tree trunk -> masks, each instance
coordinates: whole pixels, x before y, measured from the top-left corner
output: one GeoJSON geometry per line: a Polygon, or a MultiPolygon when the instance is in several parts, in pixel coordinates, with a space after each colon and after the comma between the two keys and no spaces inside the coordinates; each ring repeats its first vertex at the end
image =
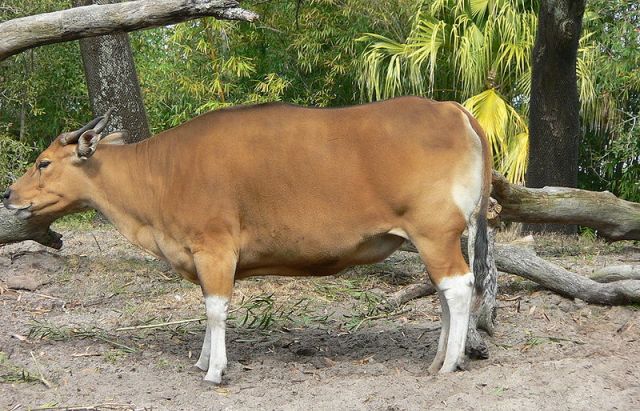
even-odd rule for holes
{"type": "Polygon", "coordinates": [[[43,45],[120,32],[125,32],[171,24],[207,16],[212,16],[219,19],[253,21],[259,18],[257,14],[237,7],[239,2],[232,0],[138,0],[113,4],[88,6],[14,19],[0,23],[0,61],[27,49],[43,45]]]}
{"type": "Polygon", "coordinates": [[[500,218],[507,221],[531,223],[546,223],[577,224],[597,229],[597,235],[611,241],[624,240],[640,240],[640,204],[627,201],[618,198],[609,192],[594,192],[585,190],[560,187],[545,187],[541,189],[533,189],[511,184],[501,175],[494,171],[492,196],[498,201],[501,207],[500,218]]]}
{"type": "MultiPolygon", "coordinates": [[[[151,136],[129,40],[127,32],[101,36],[81,39],[80,44],[81,53],[90,100],[93,113],[96,117],[102,115],[110,108],[114,108],[110,121],[105,130],[107,132],[124,129],[128,130],[127,143],[138,142],[151,136]]],[[[74,0],[73,5],[78,6],[85,6],[93,4],[109,2],[114,0],[74,0]]]]}
{"type": "MultiPolygon", "coordinates": [[[[577,85],[576,66],[578,43],[581,31],[585,0],[541,0],[537,33],[533,51],[529,130],[530,137],[529,160],[526,178],[527,187],[561,186],[570,187],[577,187],[578,157],[578,150],[581,134],[579,113],[580,107],[577,85]]],[[[576,226],[543,225],[527,226],[524,230],[537,232],[550,231],[576,233],[576,226]]]]}

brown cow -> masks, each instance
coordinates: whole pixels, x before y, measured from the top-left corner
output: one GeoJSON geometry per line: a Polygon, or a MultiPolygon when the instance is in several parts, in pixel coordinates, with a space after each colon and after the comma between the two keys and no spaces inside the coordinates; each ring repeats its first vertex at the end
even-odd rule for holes
{"type": "Polygon", "coordinates": [[[474,280],[480,286],[487,271],[486,211],[490,182],[491,151],[477,121],[457,103],[406,97],[378,103],[335,109],[320,109],[274,104],[225,109],[209,113],[136,144],[122,146],[118,133],[99,138],[108,117],[97,119],[78,131],[61,134],[37,159],[34,166],[4,193],[4,205],[25,219],[40,216],[55,217],[90,208],[100,210],[130,241],[171,264],[183,277],[202,286],[208,325],[197,367],[208,371],[204,379],[219,384],[226,365],[225,321],[235,279],[258,275],[331,275],[353,265],[372,263],[386,258],[407,239],[415,243],[434,283],[438,287],[442,308],[442,328],[437,353],[429,371],[452,372],[463,359],[474,280]],[[474,275],[460,253],[460,235],[468,226],[474,275]]]}

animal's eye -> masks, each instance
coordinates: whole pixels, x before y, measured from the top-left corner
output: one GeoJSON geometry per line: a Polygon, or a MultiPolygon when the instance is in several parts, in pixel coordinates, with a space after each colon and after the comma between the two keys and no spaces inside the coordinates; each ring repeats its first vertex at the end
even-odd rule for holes
{"type": "Polygon", "coordinates": [[[38,169],[43,169],[50,165],[51,161],[47,160],[43,160],[39,162],[37,166],[38,169]]]}

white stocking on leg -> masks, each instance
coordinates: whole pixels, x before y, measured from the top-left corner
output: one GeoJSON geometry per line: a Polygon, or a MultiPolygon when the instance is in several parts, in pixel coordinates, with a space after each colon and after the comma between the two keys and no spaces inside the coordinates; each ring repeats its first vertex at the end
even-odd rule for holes
{"type": "MultiPolygon", "coordinates": [[[[209,355],[208,370],[204,380],[218,384],[222,381],[222,375],[227,366],[227,362],[225,340],[225,324],[227,316],[228,300],[227,298],[216,296],[206,296],[205,303],[207,319],[207,328],[209,339],[209,355]]],[[[207,343],[207,339],[205,335],[205,344],[207,343]]]]}
{"type": "Polygon", "coordinates": [[[460,276],[445,277],[438,285],[445,297],[449,308],[450,318],[449,332],[446,351],[445,360],[440,372],[453,372],[464,362],[464,351],[466,340],[469,320],[470,308],[473,291],[474,277],[472,273],[468,273],[460,276]]]}
{"type": "Polygon", "coordinates": [[[209,325],[209,321],[207,320],[206,330],[205,332],[204,339],[200,355],[198,360],[195,365],[195,366],[203,371],[207,371],[209,367],[210,354],[211,350],[211,330],[209,325]]]}

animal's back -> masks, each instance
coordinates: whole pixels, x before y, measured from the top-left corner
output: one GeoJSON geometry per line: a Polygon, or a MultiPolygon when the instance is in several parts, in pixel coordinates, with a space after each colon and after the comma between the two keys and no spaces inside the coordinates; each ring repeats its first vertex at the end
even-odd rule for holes
{"type": "Polygon", "coordinates": [[[240,184],[257,195],[263,191],[284,190],[289,196],[314,189],[317,194],[336,194],[341,191],[350,191],[364,184],[392,185],[394,190],[407,178],[423,169],[426,161],[432,170],[450,169],[461,152],[470,144],[464,130],[463,114],[454,104],[437,102],[415,97],[406,97],[382,102],[350,107],[322,109],[301,107],[279,103],[220,110],[199,117],[167,133],[181,143],[167,145],[167,155],[175,155],[182,151],[188,160],[180,165],[191,170],[191,178],[206,180],[212,175],[226,174],[236,187],[240,184]]]}

